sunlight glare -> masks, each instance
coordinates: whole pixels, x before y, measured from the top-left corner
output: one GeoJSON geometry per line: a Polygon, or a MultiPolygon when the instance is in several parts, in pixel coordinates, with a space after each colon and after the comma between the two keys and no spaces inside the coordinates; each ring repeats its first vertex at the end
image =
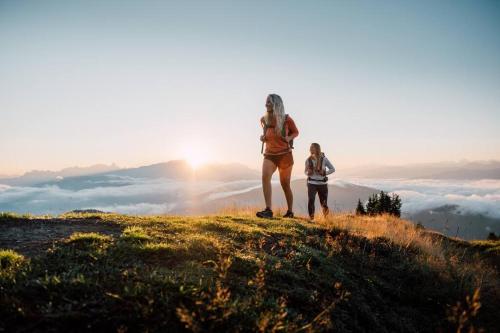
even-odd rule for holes
{"type": "Polygon", "coordinates": [[[194,170],[207,163],[208,159],[208,154],[207,150],[202,147],[198,147],[192,146],[188,148],[187,148],[184,153],[184,158],[190,165],[194,170]]]}

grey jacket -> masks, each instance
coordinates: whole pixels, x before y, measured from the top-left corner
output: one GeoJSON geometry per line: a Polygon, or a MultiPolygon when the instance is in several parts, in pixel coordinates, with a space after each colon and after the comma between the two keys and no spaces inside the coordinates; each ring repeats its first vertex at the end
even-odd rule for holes
{"type": "MultiPolygon", "coordinates": [[[[328,183],[322,179],[326,176],[321,175],[317,170],[317,162],[315,159],[311,159],[313,166],[313,174],[308,176],[307,172],[309,167],[308,163],[308,159],[306,159],[305,164],[305,174],[309,177],[308,182],[310,184],[319,185],[323,185],[328,183]]],[[[321,170],[325,172],[325,175],[327,175],[331,174],[335,172],[335,168],[334,167],[331,163],[326,156],[323,156],[321,170]]]]}

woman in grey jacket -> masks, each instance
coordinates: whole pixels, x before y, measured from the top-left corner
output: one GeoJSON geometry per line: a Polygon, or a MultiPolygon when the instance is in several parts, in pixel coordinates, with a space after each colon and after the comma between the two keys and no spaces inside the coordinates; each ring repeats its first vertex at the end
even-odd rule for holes
{"type": "Polygon", "coordinates": [[[312,143],[310,147],[310,152],[311,154],[307,159],[305,163],[305,174],[309,177],[307,178],[308,196],[308,211],[310,219],[314,221],[315,205],[316,192],[318,194],[324,217],[328,215],[329,209],[327,204],[328,192],[328,179],[327,175],[331,174],[336,171],[334,167],[331,163],[321,151],[320,145],[317,143],[312,143]]]}

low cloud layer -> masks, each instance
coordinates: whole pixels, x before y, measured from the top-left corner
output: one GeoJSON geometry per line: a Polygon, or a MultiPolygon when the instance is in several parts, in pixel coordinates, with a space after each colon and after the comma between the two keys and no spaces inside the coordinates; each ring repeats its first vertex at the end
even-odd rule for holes
{"type": "Polygon", "coordinates": [[[46,214],[57,214],[76,209],[92,209],[129,214],[164,214],[174,212],[175,208],[193,200],[207,200],[216,193],[223,196],[227,193],[244,191],[255,186],[255,181],[240,181],[230,182],[208,181],[198,182],[180,181],[168,179],[143,179],[127,177],[119,179],[115,176],[100,183],[100,186],[76,190],[63,189],[56,185],[37,187],[27,187],[0,185],[0,211],[11,211],[21,213],[46,214]]]}
{"type": "MultiPolygon", "coordinates": [[[[223,182],[209,181],[199,182],[179,181],[167,179],[143,179],[127,177],[120,179],[114,177],[101,182],[99,186],[77,190],[62,189],[56,185],[41,187],[14,187],[0,184],[0,211],[11,211],[21,213],[46,214],[57,214],[75,209],[92,209],[129,214],[165,214],[182,212],[183,205],[209,201],[232,196],[260,187],[260,181],[243,181],[223,182]]],[[[494,218],[500,218],[500,180],[459,181],[431,180],[424,179],[418,180],[397,179],[391,180],[357,179],[332,179],[332,184],[343,187],[351,183],[397,193],[403,199],[403,213],[413,213],[446,205],[458,205],[462,213],[477,213],[494,218]]],[[[335,190],[329,195],[335,198],[335,190]]]]}
{"type": "Polygon", "coordinates": [[[481,214],[494,218],[500,218],[500,180],[455,181],[423,179],[413,180],[401,179],[385,180],[363,179],[351,179],[350,182],[379,189],[396,193],[401,197],[403,204],[402,211],[409,213],[414,213],[422,210],[426,210],[445,205],[455,205],[460,206],[458,210],[464,213],[481,214]]]}
{"type": "Polygon", "coordinates": [[[166,203],[162,204],[140,203],[134,203],[136,204],[121,205],[101,206],[96,206],[95,209],[100,210],[106,212],[118,212],[123,214],[136,215],[159,215],[166,214],[172,211],[173,208],[175,208],[176,204],[170,204],[166,203]]]}

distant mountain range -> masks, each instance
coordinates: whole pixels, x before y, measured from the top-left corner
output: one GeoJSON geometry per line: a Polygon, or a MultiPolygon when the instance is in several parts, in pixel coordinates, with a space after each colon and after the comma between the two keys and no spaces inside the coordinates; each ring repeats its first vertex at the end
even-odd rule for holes
{"type": "Polygon", "coordinates": [[[260,179],[260,173],[241,164],[208,164],[200,167],[195,170],[184,160],[172,160],[172,161],[133,168],[119,168],[115,165],[96,165],[89,167],[76,167],[63,169],[59,171],[31,171],[19,177],[0,179],[0,184],[15,186],[45,186],[57,184],[60,188],[78,190],[76,189],[90,188],[98,186],[116,186],[129,184],[127,178],[153,179],[162,178],[180,180],[201,180],[226,181],[256,179],[260,179]],[[121,179],[113,183],[109,182],[110,177],[115,177],[121,179]]]}
{"type": "MultiPolygon", "coordinates": [[[[0,184],[15,186],[30,186],[43,184],[58,183],[62,186],[76,181],[65,181],[66,178],[85,177],[91,182],[102,176],[111,175],[138,178],[157,178],[186,179],[196,177],[197,179],[226,181],[246,179],[260,179],[260,172],[249,168],[241,164],[234,163],[230,164],[210,164],[202,166],[195,170],[184,160],[173,160],[171,161],[133,168],[120,168],[114,164],[110,165],[98,164],[88,167],[71,167],[56,171],[33,170],[21,176],[0,176],[0,184]]],[[[413,164],[400,166],[363,166],[345,169],[339,168],[336,174],[342,177],[354,177],[388,179],[404,178],[409,179],[500,179],[500,161],[473,161],[430,163],[413,164]]]]}
{"type": "Polygon", "coordinates": [[[386,178],[395,179],[399,178],[414,179],[467,179],[471,180],[476,179],[500,179],[500,161],[491,160],[493,161],[473,161],[430,163],[414,164],[399,166],[362,166],[343,170],[339,170],[343,177],[354,177],[375,178],[382,179],[386,178]]]}
{"type": "Polygon", "coordinates": [[[56,171],[35,170],[28,172],[21,176],[0,178],[0,184],[4,184],[14,186],[30,186],[45,182],[56,181],[68,177],[76,177],[97,174],[119,170],[119,167],[114,164],[111,165],[99,164],[87,167],[71,167],[56,171]]]}
{"type": "Polygon", "coordinates": [[[450,237],[458,237],[466,239],[485,239],[490,232],[500,235],[500,220],[479,214],[469,213],[463,212],[459,205],[444,205],[431,209],[422,210],[414,213],[404,214],[404,217],[427,228],[438,231],[450,237]]]}

